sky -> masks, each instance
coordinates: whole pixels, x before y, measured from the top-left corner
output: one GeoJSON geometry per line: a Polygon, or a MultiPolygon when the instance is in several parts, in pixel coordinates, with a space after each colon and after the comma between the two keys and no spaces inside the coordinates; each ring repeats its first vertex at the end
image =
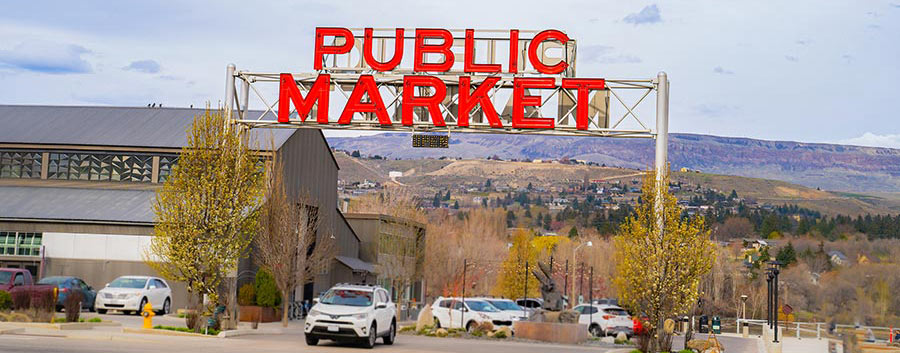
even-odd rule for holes
{"type": "Polygon", "coordinates": [[[154,101],[170,107],[217,105],[224,95],[225,66],[229,63],[257,72],[312,72],[313,38],[316,26],[361,27],[449,28],[562,30],[578,42],[578,77],[649,78],[664,70],[671,81],[670,131],[781,140],[851,144],[900,148],[900,127],[897,101],[900,95],[900,0],[756,1],[705,0],[679,1],[276,1],[81,1],[27,1],[5,6],[0,21],[0,104],[93,105],[144,106],[154,101]]]}

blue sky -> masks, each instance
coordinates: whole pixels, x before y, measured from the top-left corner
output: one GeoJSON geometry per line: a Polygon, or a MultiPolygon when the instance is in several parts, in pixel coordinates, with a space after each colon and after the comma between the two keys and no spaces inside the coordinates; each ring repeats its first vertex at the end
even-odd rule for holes
{"type": "Polygon", "coordinates": [[[808,1],[561,1],[540,1],[194,1],[188,2],[114,1],[28,1],[6,6],[0,17],[0,104],[144,105],[161,101],[165,106],[216,105],[224,94],[224,69],[229,62],[254,71],[312,72],[313,35],[315,26],[561,29],[579,42],[578,76],[590,77],[652,77],[659,71],[668,72],[672,85],[670,131],[801,141],[847,143],[900,148],[900,126],[896,105],[900,89],[900,0],[808,1]]]}

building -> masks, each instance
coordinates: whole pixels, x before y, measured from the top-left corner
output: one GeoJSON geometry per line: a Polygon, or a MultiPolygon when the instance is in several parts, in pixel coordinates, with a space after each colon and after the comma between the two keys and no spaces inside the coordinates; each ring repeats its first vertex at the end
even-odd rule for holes
{"type": "Polygon", "coordinates": [[[376,264],[376,283],[389,290],[394,301],[401,303],[411,302],[422,303],[424,298],[424,257],[426,237],[425,225],[415,221],[381,214],[361,213],[348,213],[344,216],[354,231],[361,239],[360,259],[365,262],[376,264]]]}
{"type": "MultiPolygon", "coordinates": [[[[156,191],[169,175],[187,141],[185,133],[195,115],[202,113],[199,109],[164,108],[43,106],[0,105],[0,201],[0,266],[26,268],[36,276],[67,275],[80,277],[93,287],[99,288],[120,275],[157,275],[143,261],[144,252],[152,238],[154,221],[152,206],[156,191]]],[[[359,259],[360,240],[337,208],[337,180],[338,166],[324,137],[318,129],[278,130],[254,129],[252,138],[263,147],[272,139],[276,150],[283,156],[287,191],[292,195],[305,191],[317,202],[328,228],[319,233],[334,234],[338,252],[330,267],[324,268],[314,282],[303,287],[307,296],[323,291],[334,283],[365,280],[375,270],[373,265],[359,259]]],[[[173,307],[183,307],[188,297],[183,283],[173,283],[173,307]]],[[[238,270],[239,282],[252,281],[255,269],[251,261],[244,261],[238,270]]],[[[260,150],[261,156],[271,151],[260,150]]]]}

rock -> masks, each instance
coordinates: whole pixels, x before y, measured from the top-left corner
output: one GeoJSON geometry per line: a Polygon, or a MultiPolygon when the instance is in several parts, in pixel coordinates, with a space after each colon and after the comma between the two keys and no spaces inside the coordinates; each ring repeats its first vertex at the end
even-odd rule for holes
{"type": "Polygon", "coordinates": [[[446,337],[448,336],[448,332],[446,329],[442,328],[435,330],[435,336],[440,337],[446,337]]]}
{"type": "Polygon", "coordinates": [[[490,332],[487,332],[486,336],[489,338],[493,338],[495,334],[496,333],[492,331],[488,331],[490,332]]]}
{"type": "Polygon", "coordinates": [[[507,326],[503,326],[496,330],[495,335],[499,338],[505,338],[512,337],[512,332],[511,328],[507,326]],[[498,333],[503,333],[502,337],[498,336],[498,333]]]}
{"type": "Polygon", "coordinates": [[[422,330],[426,326],[434,326],[434,318],[432,312],[431,306],[426,305],[419,313],[417,320],[416,327],[417,332],[422,330]]]}
{"type": "Polygon", "coordinates": [[[574,310],[566,310],[561,312],[560,312],[558,316],[558,322],[563,323],[578,323],[579,315],[579,313],[574,310]]]}
{"type": "Polygon", "coordinates": [[[614,344],[615,342],[614,338],[610,336],[605,336],[600,339],[600,341],[603,343],[614,344]]]}
{"type": "Polygon", "coordinates": [[[616,343],[617,342],[621,342],[623,343],[628,341],[628,339],[627,335],[623,332],[618,332],[615,338],[616,343]]]}

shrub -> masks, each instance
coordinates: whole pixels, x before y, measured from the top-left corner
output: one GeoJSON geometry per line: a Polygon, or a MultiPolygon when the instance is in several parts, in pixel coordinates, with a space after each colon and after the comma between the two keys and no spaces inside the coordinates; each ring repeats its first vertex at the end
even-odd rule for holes
{"type": "Polygon", "coordinates": [[[65,316],[67,322],[78,322],[80,311],[82,306],[83,296],[80,290],[76,291],[70,291],[64,300],[65,316]]]}
{"type": "Polygon", "coordinates": [[[494,338],[500,339],[507,338],[507,336],[506,331],[500,330],[493,335],[494,338]]]}
{"type": "Polygon", "coordinates": [[[102,322],[102,318],[101,320],[99,317],[95,317],[90,319],[86,321],[92,323],[97,323],[102,322]]]}
{"type": "Polygon", "coordinates": [[[270,307],[274,308],[280,306],[282,299],[273,276],[266,270],[261,267],[256,274],[255,281],[256,303],[258,306],[270,307]]]}
{"type": "Polygon", "coordinates": [[[240,287],[238,297],[238,301],[239,305],[250,306],[256,304],[256,290],[254,285],[248,283],[240,287]]]}
{"type": "Polygon", "coordinates": [[[4,311],[12,309],[13,304],[12,297],[9,292],[0,290],[0,311],[4,311]]]}
{"type": "Polygon", "coordinates": [[[484,333],[490,332],[494,330],[494,327],[492,323],[488,321],[484,321],[476,326],[475,330],[484,333]]]}
{"type": "Polygon", "coordinates": [[[404,326],[397,332],[401,333],[415,332],[415,325],[406,325],[408,326],[404,326]]]}

